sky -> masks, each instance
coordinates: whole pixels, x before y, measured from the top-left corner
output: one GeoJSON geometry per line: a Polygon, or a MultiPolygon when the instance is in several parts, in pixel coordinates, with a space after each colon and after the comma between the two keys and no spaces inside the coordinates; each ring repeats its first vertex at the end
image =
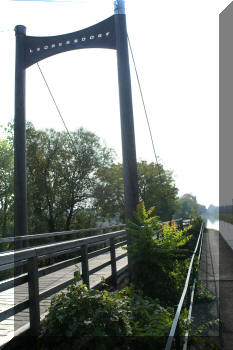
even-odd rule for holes
{"type": "MultiPolygon", "coordinates": [[[[173,176],[180,195],[191,193],[196,196],[199,203],[207,206],[211,204],[218,205],[219,179],[219,102],[218,53],[219,49],[218,16],[230,2],[225,0],[172,0],[162,1],[146,0],[142,1],[126,0],[127,28],[134,54],[155,146],[156,152],[165,169],[173,171],[173,176]]],[[[113,148],[117,154],[116,161],[122,161],[121,150],[121,139],[116,50],[94,49],[72,51],[56,55],[41,61],[40,65],[70,131],[83,127],[94,132],[103,139],[107,146],[113,148]]],[[[14,118],[14,84],[15,42],[14,27],[19,24],[27,26],[27,35],[36,36],[46,36],[63,34],[80,30],[103,20],[113,14],[113,0],[47,1],[20,1],[0,0],[0,43],[1,47],[0,86],[1,101],[0,108],[0,124],[5,125],[14,118]]],[[[54,128],[58,130],[65,130],[36,65],[27,68],[26,77],[26,119],[32,122],[36,128],[54,128]]],[[[137,160],[155,161],[153,150],[131,57],[130,60],[137,160]]]]}

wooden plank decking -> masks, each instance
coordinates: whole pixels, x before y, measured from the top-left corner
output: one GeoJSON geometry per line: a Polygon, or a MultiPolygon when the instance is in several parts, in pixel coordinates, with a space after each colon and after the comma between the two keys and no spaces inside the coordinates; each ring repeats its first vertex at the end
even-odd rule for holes
{"type": "MultiPolygon", "coordinates": [[[[0,323],[0,346],[14,337],[15,331],[29,323],[29,309],[27,309],[1,322],[0,323]]],[[[25,284],[12,288],[0,293],[0,312],[5,310],[19,303],[28,299],[28,285],[26,282],[25,284]]],[[[78,268],[74,265],[42,277],[39,280],[39,287],[40,293],[46,290],[73,278],[74,271],[78,268]]],[[[92,288],[100,282],[102,277],[106,278],[111,275],[111,264],[96,273],[90,276],[90,288],[92,288]]],[[[90,270],[110,260],[110,252],[109,252],[88,260],[90,270]]],[[[40,314],[43,315],[47,310],[52,297],[50,297],[40,302],[40,314]]],[[[127,266],[129,258],[125,257],[117,262],[117,270],[127,266]]],[[[116,257],[126,252],[120,247],[116,249],[116,257]]],[[[81,262],[78,265],[81,273],[81,262]]]]}

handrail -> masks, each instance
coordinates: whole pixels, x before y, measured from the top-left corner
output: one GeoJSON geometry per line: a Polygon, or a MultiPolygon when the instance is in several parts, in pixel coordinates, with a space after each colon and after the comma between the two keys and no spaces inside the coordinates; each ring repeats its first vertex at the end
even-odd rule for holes
{"type": "MultiPolygon", "coordinates": [[[[44,233],[28,235],[15,236],[11,236],[2,238],[0,238],[0,244],[5,243],[11,243],[17,241],[25,241],[41,239],[46,238],[50,238],[62,236],[70,236],[78,234],[93,232],[96,232],[106,230],[111,230],[116,228],[125,227],[126,227],[126,224],[116,224],[118,225],[114,225],[110,226],[84,229],[65,231],[48,233],[44,233]]],[[[161,222],[161,224],[172,222],[170,221],[174,222],[187,221],[180,218],[177,219],[169,221],[161,222]]]]}
{"type": "Polygon", "coordinates": [[[89,288],[89,277],[93,274],[107,266],[111,265],[111,279],[114,286],[117,287],[118,271],[115,265],[117,261],[127,256],[126,252],[116,257],[115,251],[118,247],[126,245],[126,230],[121,230],[100,235],[60,242],[46,244],[39,246],[0,253],[1,270],[7,270],[12,267],[12,261],[15,265],[19,263],[27,264],[29,272],[0,282],[0,292],[28,282],[29,298],[1,312],[0,313],[0,322],[5,319],[8,318],[29,307],[30,325],[32,332],[38,335],[39,329],[40,312],[39,303],[40,301],[67,287],[74,280],[73,278],[59,283],[51,288],[41,292],[39,290],[39,278],[77,263],[81,261],[82,267],[82,275],[83,281],[89,288]],[[55,253],[61,253],[66,254],[66,252],[75,252],[75,257],[67,259],[49,266],[38,268],[38,260],[42,258],[44,259],[55,253]],[[110,260],[106,261],[101,261],[98,265],[89,270],[88,260],[105,253],[110,252],[110,260]],[[104,248],[99,249],[98,246],[104,244],[109,241],[109,246],[104,248]],[[88,252],[88,248],[95,245],[97,250],[88,252]]]}
{"type": "Polygon", "coordinates": [[[58,251],[69,249],[69,248],[80,247],[86,244],[103,242],[112,237],[116,237],[117,238],[123,235],[127,232],[124,230],[112,232],[101,235],[98,235],[90,237],[71,240],[42,245],[34,247],[15,250],[13,251],[0,253],[0,257],[1,265],[10,263],[15,262],[33,257],[42,255],[46,255],[46,253],[55,252],[60,252],[58,251]]]}
{"type": "MultiPolygon", "coordinates": [[[[199,243],[200,240],[203,235],[204,228],[204,224],[202,224],[200,230],[200,231],[196,245],[195,249],[194,251],[190,262],[188,271],[184,287],[178,306],[173,321],[168,338],[166,345],[165,350],[170,350],[172,346],[172,344],[175,334],[179,321],[180,314],[183,306],[184,301],[187,291],[189,284],[189,283],[191,272],[193,265],[194,258],[196,254],[199,243]]],[[[201,253],[202,252],[199,252],[199,256],[201,253]]],[[[201,248],[203,246],[200,246],[200,250],[201,248]]]]}
{"type": "Polygon", "coordinates": [[[61,236],[66,236],[78,234],[83,233],[96,232],[108,229],[109,230],[111,230],[115,228],[125,227],[127,225],[123,224],[117,224],[119,225],[114,225],[110,226],[93,228],[74,230],[49,233],[34,234],[32,235],[13,236],[5,237],[0,239],[0,244],[3,243],[10,243],[16,241],[34,240],[45,238],[49,238],[61,236]]]}
{"type": "MultiPolygon", "coordinates": [[[[195,290],[197,280],[196,276],[193,283],[192,290],[190,300],[190,305],[188,315],[188,321],[192,320],[191,319],[191,316],[192,312],[193,302],[195,290]]],[[[187,348],[188,343],[189,329],[187,329],[185,333],[185,341],[183,346],[183,350],[186,350],[187,348]]],[[[203,238],[203,234],[202,233],[200,247],[198,256],[198,260],[197,262],[199,267],[201,253],[202,251],[203,238]]]]}
{"type": "MultiPolygon", "coordinates": [[[[23,240],[45,238],[59,236],[70,236],[74,239],[52,242],[32,247],[24,248],[0,253],[0,271],[8,270],[15,266],[28,264],[28,272],[0,282],[0,292],[23,284],[28,282],[29,297],[28,299],[4,311],[0,312],[0,321],[9,317],[29,307],[30,321],[32,332],[38,333],[38,324],[40,317],[39,302],[42,300],[64,288],[74,280],[72,279],[68,280],[42,292],[39,292],[38,282],[40,277],[44,276],[80,262],[82,265],[82,273],[83,281],[89,288],[89,278],[92,274],[111,264],[111,279],[114,286],[117,286],[118,271],[116,268],[116,262],[128,255],[124,253],[116,257],[116,248],[127,244],[127,230],[120,230],[82,238],[74,238],[74,234],[114,229],[121,227],[125,227],[127,225],[121,224],[108,227],[102,227],[95,229],[75,230],[67,232],[59,232],[22,236],[15,238],[15,240],[23,240]],[[58,262],[38,269],[38,260],[45,259],[60,255],[71,254],[75,254],[58,262]],[[100,263],[102,264],[89,270],[88,260],[105,253],[110,252],[110,261],[100,263]],[[92,250],[91,246],[97,246],[96,250],[92,250]],[[87,250],[90,246],[90,251],[87,250]],[[108,246],[105,245],[109,242],[108,246]]],[[[12,243],[15,237],[9,237],[0,240],[0,244],[10,239],[12,243]]],[[[182,219],[169,221],[170,223],[176,221],[178,225],[183,225],[182,219]]]]}

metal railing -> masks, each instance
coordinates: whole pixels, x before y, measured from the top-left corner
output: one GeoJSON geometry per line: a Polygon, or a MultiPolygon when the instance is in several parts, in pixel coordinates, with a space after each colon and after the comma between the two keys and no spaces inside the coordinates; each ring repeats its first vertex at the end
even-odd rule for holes
{"type": "MultiPolygon", "coordinates": [[[[200,230],[195,249],[192,255],[189,266],[185,283],[183,291],[178,305],[176,311],[170,331],[168,339],[166,345],[165,350],[170,350],[172,347],[175,339],[175,346],[177,350],[182,348],[181,342],[179,320],[184,303],[186,295],[190,301],[189,305],[188,320],[189,322],[191,319],[192,309],[195,289],[196,283],[196,279],[195,277],[192,286],[190,284],[191,279],[190,278],[192,274],[193,270],[194,260],[199,246],[198,257],[197,263],[199,264],[202,248],[203,236],[204,228],[204,224],[202,224],[200,230]]],[[[183,350],[187,349],[189,330],[187,329],[185,333],[184,339],[183,350]]]]}

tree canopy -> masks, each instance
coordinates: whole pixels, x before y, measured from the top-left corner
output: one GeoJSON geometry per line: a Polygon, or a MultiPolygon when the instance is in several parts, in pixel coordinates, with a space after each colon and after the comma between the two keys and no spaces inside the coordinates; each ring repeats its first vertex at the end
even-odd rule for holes
{"type": "Polygon", "coordinates": [[[198,204],[196,197],[194,195],[187,193],[188,194],[184,194],[178,201],[178,208],[175,214],[176,219],[177,218],[181,218],[181,217],[185,219],[192,217],[190,216],[195,217],[201,215],[205,215],[207,210],[205,206],[198,204]]]}
{"type": "MultiPolygon", "coordinates": [[[[124,191],[123,168],[122,164],[114,162],[115,154],[113,150],[107,147],[97,135],[81,128],[68,134],[64,131],[55,131],[54,129],[36,130],[31,123],[27,123],[26,132],[27,162],[28,210],[29,233],[53,232],[95,226],[99,222],[114,218],[121,222],[125,220],[124,205],[124,191]]],[[[163,164],[156,164],[152,162],[141,161],[137,163],[138,173],[139,199],[144,201],[146,208],[155,207],[156,213],[162,221],[169,220],[175,215],[186,217],[195,214],[199,215],[200,207],[196,202],[196,198],[189,195],[183,196],[179,201],[177,196],[178,190],[174,181],[172,172],[164,169],[163,164]],[[179,209],[176,208],[179,202],[179,209]]],[[[6,137],[0,141],[0,234],[6,235],[13,234],[13,143],[13,127],[11,124],[6,131],[6,137]]]]}
{"type": "MultiPolygon", "coordinates": [[[[145,160],[137,163],[138,173],[138,178],[139,194],[140,200],[144,201],[146,208],[155,206],[157,215],[163,220],[170,220],[176,209],[176,205],[178,189],[176,187],[170,171],[165,170],[161,164],[157,165],[154,163],[147,163],[145,160]]],[[[122,164],[113,164],[109,167],[101,168],[96,174],[98,179],[96,183],[94,194],[94,203],[96,207],[102,214],[112,217],[118,212],[122,220],[124,217],[124,193],[123,170],[122,164]]]]}
{"type": "Polygon", "coordinates": [[[12,234],[13,230],[13,172],[14,168],[13,159],[13,146],[10,140],[10,134],[8,133],[6,139],[0,139],[0,232],[4,232],[6,236],[12,234]]]}
{"type": "Polygon", "coordinates": [[[78,130],[70,133],[72,141],[66,132],[59,132],[52,129],[46,130],[35,130],[32,124],[28,124],[27,131],[27,170],[28,192],[29,226],[39,233],[48,229],[50,233],[59,230],[70,230],[72,226],[72,221],[81,210],[92,207],[93,190],[95,175],[98,169],[106,166],[112,164],[113,158],[113,153],[111,149],[107,149],[96,135],[81,128],[78,130]]]}

